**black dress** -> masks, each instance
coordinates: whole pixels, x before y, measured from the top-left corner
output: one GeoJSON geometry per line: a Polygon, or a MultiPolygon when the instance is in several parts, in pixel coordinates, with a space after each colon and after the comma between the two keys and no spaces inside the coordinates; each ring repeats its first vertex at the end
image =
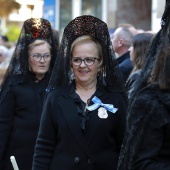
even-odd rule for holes
{"type": "Polygon", "coordinates": [[[128,78],[133,68],[133,64],[131,60],[130,59],[130,53],[128,50],[126,53],[116,59],[119,65],[119,67],[123,76],[124,83],[125,81],[126,83],[126,81],[128,78]]]}
{"type": "Polygon", "coordinates": [[[35,81],[35,74],[29,73],[26,77],[24,82],[16,85],[11,86],[2,102],[0,104],[0,169],[7,170],[14,170],[10,161],[10,156],[15,156],[19,169],[24,170],[31,170],[33,156],[35,143],[38,131],[44,97],[46,88],[49,80],[48,75],[43,79],[37,83],[35,81]]]}

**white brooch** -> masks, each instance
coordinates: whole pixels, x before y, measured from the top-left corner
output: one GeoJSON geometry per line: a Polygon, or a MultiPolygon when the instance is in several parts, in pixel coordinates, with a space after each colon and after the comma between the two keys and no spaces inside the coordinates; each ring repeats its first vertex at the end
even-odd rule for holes
{"type": "Polygon", "coordinates": [[[98,110],[98,116],[103,119],[106,119],[108,116],[107,110],[103,107],[100,107],[98,110]]]}

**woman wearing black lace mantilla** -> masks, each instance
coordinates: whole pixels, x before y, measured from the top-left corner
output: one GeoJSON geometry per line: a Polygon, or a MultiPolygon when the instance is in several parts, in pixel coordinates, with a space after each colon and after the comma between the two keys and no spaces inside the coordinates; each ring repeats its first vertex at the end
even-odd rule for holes
{"type": "Polygon", "coordinates": [[[4,79],[1,87],[0,98],[0,170],[13,170],[12,164],[9,157],[14,156],[17,162],[19,169],[24,170],[30,170],[32,166],[33,155],[36,138],[37,136],[44,98],[51,73],[57,53],[58,45],[59,45],[58,38],[53,32],[50,24],[47,20],[40,18],[36,19],[32,18],[25,21],[22,28],[14,53],[11,60],[4,79]]]}
{"type": "Polygon", "coordinates": [[[165,11],[162,18],[161,28],[152,41],[151,45],[149,49],[146,63],[141,73],[140,78],[136,84],[132,96],[128,110],[127,125],[123,145],[120,153],[120,157],[118,165],[118,170],[170,170],[170,30],[170,0],[166,1],[165,11]]]}
{"type": "Polygon", "coordinates": [[[115,60],[115,55],[113,51],[107,26],[104,22],[92,16],[80,16],[71,21],[65,28],[58,55],[51,78],[49,85],[49,90],[44,107],[38,136],[36,144],[33,165],[33,170],[43,170],[47,169],[54,170],[111,170],[116,169],[119,153],[123,138],[125,123],[125,117],[127,105],[127,98],[121,73],[115,60]]]}

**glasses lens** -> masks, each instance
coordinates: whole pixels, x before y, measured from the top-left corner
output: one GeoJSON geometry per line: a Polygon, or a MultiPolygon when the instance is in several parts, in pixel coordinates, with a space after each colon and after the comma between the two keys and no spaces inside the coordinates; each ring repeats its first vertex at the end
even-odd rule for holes
{"type": "Polygon", "coordinates": [[[80,66],[78,65],[82,65],[80,64],[84,61],[85,64],[89,66],[94,64],[95,63],[95,59],[96,59],[98,58],[86,57],[85,59],[77,58],[73,57],[72,60],[73,65],[80,66]]]}
{"type": "Polygon", "coordinates": [[[39,61],[41,60],[41,54],[37,54],[39,53],[33,55],[34,60],[39,61]]]}
{"type": "Polygon", "coordinates": [[[45,54],[44,53],[43,58],[45,61],[49,61],[51,59],[51,55],[49,54],[45,54]]]}
{"type": "Polygon", "coordinates": [[[94,64],[95,60],[94,58],[85,58],[84,60],[86,65],[90,65],[89,66],[94,64]]]}
{"type": "Polygon", "coordinates": [[[50,54],[46,54],[42,55],[38,53],[33,55],[34,60],[39,61],[43,58],[44,61],[49,61],[51,59],[51,55],[50,54]]]}
{"type": "Polygon", "coordinates": [[[80,64],[82,60],[79,58],[72,58],[72,63],[75,65],[80,65],[80,64]]]}

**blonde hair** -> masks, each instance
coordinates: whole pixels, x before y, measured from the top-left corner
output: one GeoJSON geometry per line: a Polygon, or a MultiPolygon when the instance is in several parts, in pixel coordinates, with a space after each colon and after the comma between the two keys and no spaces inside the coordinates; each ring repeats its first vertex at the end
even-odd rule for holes
{"type": "Polygon", "coordinates": [[[44,44],[46,44],[49,49],[50,50],[51,50],[51,46],[47,41],[43,40],[35,40],[34,42],[29,45],[29,52],[34,49],[34,47],[44,44]]]}

